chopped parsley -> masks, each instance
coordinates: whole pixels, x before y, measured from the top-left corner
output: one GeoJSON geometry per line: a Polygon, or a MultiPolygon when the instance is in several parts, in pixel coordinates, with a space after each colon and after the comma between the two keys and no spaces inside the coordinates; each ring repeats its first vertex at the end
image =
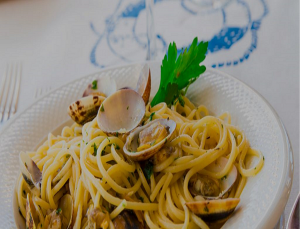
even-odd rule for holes
{"type": "Polygon", "coordinates": [[[104,156],[105,154],[106,145],[103,150],[101,152],[101,156],[104,156]]]}
{"type": "Polygon", "coordinates": [[[209,210],[207,206],[205,206],[204,209],[205,212],[209,212],[209,210]]]}
{"type": "Polygon", "coordinates": [[[179,94],[178,100],[181,106],[184,107],[185,103],[185,102],[181,94],[179,94]]]}
{"type": "Polygon", "coordinates": [[[223,128],[223,124],[221,124],[222,130],[223,128]]]}
{"type": "Polygon", "coordinates": [[[139,197],[139,200],[142,202],[144,202],[144,198],[143,197],[139,197]]]}
{"type": "Polygon", "coordinates": [[[117,133],[116,131],[116,137],[120,136],[119,135],[118,131],[117,133]]]}
{"type": "Polygon", "coordinates": [[[92,83],[91,89],[96,90],[97,88],[97,80],[94,80],[92,83]]]}
{"type": "Polygon", "coordinates": [[[67,154],[66,157],[67,159],[70,158],[70,154],[67,154]]]}
{"type": "Polygon", "coordinates": [[[105,111],[103,104],[102,104],[100,108],[100,111],[103,112],[105,111]]]}
{"type": "Polygon", "coordinates": [[[150,120],[151,122],[153,118],[153,117],[155,114],[155,112],[154,112],[152,113],[151,113],[149,118],[150,120]]]}
{"type": "Polygon", "coordinates": [[[263,160],[265,160],[265,157],[263,155],[263,160]]]}
{"type": "Polygon", "coordinates": [[[118,145],[114,143],[115,147],[116,150],[120,150],[120,149],[119,145],[118,145]]]}
{"type": "Polygon", "coordinates": [[[129,106],[127,106],[127,111],[129,108],[129,106]]]}
{"type": "Polygon", "coordinates": [[[61,212],[62,211],[61,208],[59,208],[56,210],[56,214],[59,215],[61,212]]]}
{"type": "Polygon", "coordinates": [[[97,154],[97,149],[98,149],[95,143],[90,147],[93,147],[94,151],[93,155],[96,156],[97,154]]]}
{"type": "Polygon", "coordinates": [[[155,144],[156,140],[155,140],[149,145],[152,146],[155,144]]]}
{"type": "Polygon", "coordinates": [[[222,177],[221,180],[225,180],[227,177],[227,175],[226,175],[222,177]]]}
{"type": "Polygon", "coordinates": [[[126,205],[124,202],[122,205],[125,209],[126,205]]]}
{"type": "Polygon", "coordinates": [[[143,171],[143,172],[147,180],[150,180],[150,178],[153,173],[153,166],[154,166],[152,162],[149,160],[144,164],[143,171]]]}

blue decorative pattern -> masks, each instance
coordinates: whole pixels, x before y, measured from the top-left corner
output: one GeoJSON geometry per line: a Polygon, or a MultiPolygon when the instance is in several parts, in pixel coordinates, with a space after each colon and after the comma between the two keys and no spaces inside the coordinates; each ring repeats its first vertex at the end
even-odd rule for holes
{"type": "MultiPolygon", "coordinates": [[[[249,58],[251,54],[257,47],[257,43],[258,39],[257,34],[263,19],[268,13],[268,8],[265,0],[257,0],[257,2],[261,4],[263,11],[260,17],[254,20],[251,16],[251,8],[247,2],[247,0],[237,0],[235,1],[230,1],[221,8],[206,12],[206,14],[219,13],[222,15],[223,21],[221,28],[219,28],[209,40],[208,51],[208,56],[217,54],[225,51],[229,52],[232,48],[244,40],[246,36],[251,37],[250,46],[248,43],[247,47],[243,47],[244,53],[240,56],[231,57],[230,52],[226,57],[227,60],[223,60],[210,64],[212,68],[228,66],[234,66],[242,63],[249,58]],[[233,26],[228,23],[228,14],[227,10],[230,6],[230,4],[234,4],[242,9],[243,9],[243,14],[247,21],[246,24],[238,26],[233,26]]],[[[129,42],[134,45],[137,49],[146,50],[147,46],[146,35],[145,33],[137,32],[137,24],[141,12],[145,10],[145,0],[139,0],[128,4],[128,1],[119,0],[114,12],[105,19],[105,30],[100,34],[95,28],[94,23],[90,23],[91,29],[97,37],[97,39],[90,54],[90,60],[93,65],[100,67],[104,67],[107,65],[98,63],[97,51],[101,42],[106,42],[106,44],[109,48],[110,54],[113,54],[116,58],[126,62],[131,62],[130,58],[126,55],[120,53],[120,47],[116,48],[118,44],[129,42]],[[128,26],[129,30],[124,34],[115,35],[115,33],[123,24],[129,22],[134,22],[128,26]]],[[[156,41],[165,53],[167,49],[167,43],[170,41],[166,41],[164,34],[156,34],[156,41]]],[[[198,14],[193,8],[188,6],[187,1],[182,0],[180,3],[183,10],[187,13],[194,16],[198,14]]],[[[156,0],[154,9],[157,9],[155,7],[160,7],[160,2],[166,2],[161,0],[156,0]]],[[[189,48],[190,44],[179,48],[178,54],[185,48],[189,48]]]]}

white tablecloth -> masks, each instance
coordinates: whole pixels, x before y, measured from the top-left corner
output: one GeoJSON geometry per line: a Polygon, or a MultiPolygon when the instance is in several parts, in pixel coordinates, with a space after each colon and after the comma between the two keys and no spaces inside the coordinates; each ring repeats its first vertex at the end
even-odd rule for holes
{"type": "MultiPolygon", "coordinates": [[[[206,10],[193,6],[191,1],[162,1],[156,0],[153,8],[157,51],[157,59],[161,59],[169,42],[175,40],[179,48],[188,47],[195,35],[200,39],[209,41],[209,50],[205,62],[206,66],[215,67],[238,78],[256,90],[270,102],[281,118],[287,129],[293,147],[295,162],[294,180],[290,198],[285,211],[286,220],[299,189],[299,31],[299,1],[295,0],[286,1],[274,0],[241,0],[233,1],[217,10],[206,10]]],[[[59,0],[45,1],[0,1],[0,71],[4,71],[6,63],[21,61],[23,65],[23,72],[18,113],[33,103],[38,89],[45,91],[51,88],[56,88],[69,81],[97,71],[102,67],[145,60],[146,54],[146,14],[143,1],[101,1],[93,0],[83,1],[59,0]]]]}

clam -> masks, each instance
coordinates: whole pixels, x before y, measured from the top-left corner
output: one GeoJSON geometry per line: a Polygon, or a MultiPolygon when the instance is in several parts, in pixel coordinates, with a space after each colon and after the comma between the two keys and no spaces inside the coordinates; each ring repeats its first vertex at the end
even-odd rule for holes
{"type": "Polygon", "coordinates": [[[104,100],[99,110],[97,117],[98,127],[99,125],[100,129],[106,133],[114,134],[118,133],[122,134],[130,132],[140,124],[144,116],[145,112],[145,104],[143,99],[136,91],[129,89],[123,89],[116,92],[104,100]]]}
{"type": "Polygon", "coordinates": [[[43,224],[43,228],[60,229],[62,228],[62,210],[58,208],[58,209],[55,210],[51,212],[50,213],[50,209],[48,210],[49,214],[47,215],[46,216],[43,224]]]}
{"type": "Polygon", "coordinates": [[[90,229],[101,228],[106,229],[109,227],[110,219],[109,213],[103,208],[94,208],[93,205],[90,205],[88,212],[88,225],[84,228],[86,229],[90,229]]]}
{"type": "Polygon", "coordinates": [[[117,86],[116,82],[113,78],[109,77],[101,77],[101,78],[94,80],[93,83],[88,85],[83,94],[83,98],[84,97],[91,95],[98,95],[107,97],[117,91],[117,86]]]}
{"type": "Polygon", "coordinates": [[[30,194],[28,192],[27,196],[26,205],[26,228],[31,229],[36,229],[36,223],[38,222],[38,218],[36,210],[31,198],[30,194]]]}
{"type": "Polygon", "coordinates": [[[115,229],[125,229],[129,228],[134,229],[143,229],[144,227],[142,223],[140,222],[139,221],[136,216],[132,211],[124,210],[126,211],[122,211],[113,221],[113,222],[115,229]]]}
{"type": "Polygon", "coordinates": [[[92,120],[96,117],[98,110],[102,102],[102,98],[100,96],[96,95],[89,95],[91,96],[84,97],[74,102],[69,106],[68,113],[73,120],[77,123],[81,125],[82,125],[92,120]]]}
{"type": "Polygon", "coordinates": [[[226,218],[234,211],[240,200],[239,198],[227,198],[229,199],[208,200],[191,202],[187,202],[186,205],[191,211],[197,215],[202,219],[207,222],[213,222],[221,220],[226,218]]]}
{"type": "Polygon", "coordinates": [[[142,69],[140,73],[140,74],[135,91],[137,91],[142,97],[146,105],[148,103],[150,95],[151,89],[151,74],[149,66],[146,64],[145,64],[142,69]]]}
{"type": "MultiPolygon", "coordinates": [[[[229,193],[237,178],[237,168],[233,165],[231,170],[227,175],[220,179],[215,179],[211,177],[197,173],[190,178],[189,185],[189,190],[191,194],[195,197],[197,196],[201,196],[206,199],[218,199],[227,197],[229,193]]],[[[217,159],[217,160],[206,167],[208,171],[216,173],[221,171],[226,165],[229,160],[224,157],[222,157],[217,159]]]]}
{"type": "Polygon", "coordinates": [[[32,190],[33,191],[38,191],[39,193],[41,183],[42,181],[42,173],[39,169],[36,164],[26,153],[22,152],[19,155],[19,159],[20,169],[22,174],[25,181],[30,187],[32,190]]]}
{"type": "Polygon", "coordinates": [[[60,199],[60,203],[59,204],[58,209],[61,209],[62,217],[62,229],[66,229],[70,228],[71,222],[72,224],[73,206],[73,202],[72,198],[70,194],[66,194],[60,199]]]}
{"type": "MultiPolygon", "coordinates": [[[[105,96],[106,97],[111,97],[111,95],[115,94],[117,90],[117,86],[115,80],[110,77],[102,77],[93,81],[93,83],[88,85],[83,94],[83,98],[76,101],[71,104],[68,109],[68,113],[73,120],[78,124],[82,125],[94,119],[105,96]]],[[[135,89],[132,89],[128,87],[124,87],[119,90],[123,92],[123,89],[128,90],[130,89],[137,92],[142,98],[145,104],[147,104],[150,96],[151,86],[151,75],[150,70],[147,64],[141,70],[137,85],[135,89]]],[[[136,120],[130,121],[126,120],[126,122],[130,125],[123,128],[130,127],[134,124],[134,128],[140,123],[135,123],[136,120]]],[[[109,122],[111,123],[116,121],[117,125],[121,124],[115,119],[113,119],[109,122]]],[[[136,101],[130,100],[131,107],[135,107],[131,105],[136,101]]],[[[110,133],[110,128],[106,129],[102,129],[110,133]]],[[[112,105],[116,108],[115,104],[110,104],[112,105]]],[[[121,103],[117,103],[118,107],[121,103]]],[[[121,113],[115,113],[118,115],[121,113]]],[[[132,118],[132,115],[128,118],[132,118]]],[[[122,119],[123,121],[126,119],[122,119]]]]}
{"type": "Polygon", "coordinates": [[[123,148],[124,152],[133,160],[138,161],[146,160],[152,156],[160,150],[167,142],[173,134],[176,128],[176,124],[173,120],[165,119],[156,119],[143,126],[137,128],[133,131],[130,134],[127,138],[125,144],[123,148]]]}

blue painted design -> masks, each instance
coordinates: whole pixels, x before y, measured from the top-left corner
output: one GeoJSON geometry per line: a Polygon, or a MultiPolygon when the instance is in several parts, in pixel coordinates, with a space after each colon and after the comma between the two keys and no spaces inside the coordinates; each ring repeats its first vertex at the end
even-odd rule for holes
{"type": "MultiPolygon", "coordinates": [[[[186,3],[192,0],[181,0],[180,5],[182,9],[192,15],[220,13],[222,14],[223,25],[209,40],[208,51],[207,55],[214,55],[223,50],[223,51],[229,52],[231,48],[241,41],[247,36],[251,38],[251,43],[248,48],[245,47],[244,53],[239,57],[234,57],[233,60],[230,54],[226,60],[210,64],[214,68],[219,68],[227,66],[235,66],[246,61],[250,58],[252,52],[257,48],[258,32],[263,19],[268,13],[268,8],[265,0],[257,0],[263,7],[263,12],[261,16],[253,20],[251,16],[251,10],[246,0],[238,0],[232,1],[245,11],[243,12],[247,22],[242,26],[233,26],[228,23],[227,9],[231,2],[226,3],[222,8],[200,13],[196,11],[186,3]]],[[[135,48],[146,50],[147,48],[147,41],[145,32],[137,32],[137,22],[142,11],[145,10],[145,1],[141,0],[128,4],[128,1],[119,0],[119,1],[113,13],[106,18],[105,23],[105,29],[101,32],[97,31],[93,23],[90,24],[91,29],[97,38],[90,54],[90,60],[92,64],[98,67],[104,67],[105,65],[98,63],[97,59],[97,51],[100,45],[103,41],[113,55],[123,61],[130,62],[130,57],[120,54],[120,47],[127,45],[130,42],[135,45],[135,48]],[[119,25],[124,26],[125,21],[127,24],[127,19],[131,28],[129,33],[120,35],[120,34],[115,35],[119,25]]],[[[168,43],[165,39],[163,34],[156,34],[156,44],[165,52],[167,51],[168,43]]],[[[185,45],[187,46],[178,47],[178,54],[182,52],[185,48],[189,48],[190,44],[185,45]]],[[[164,0],[154,0],[155,7],[159,7],[159,3],[164,0]]]]}
{"type": "Polygon", "coordinates": [[[230,47],[243,37],[246,33],[248,29],[246,28],[248,27],[241,28],[237,28],[231,27],[233,28],[228,27],[230,28],[225,28],[221,30],[219,34],[215,35],[209,42],[208,49],[209,52],[213,53],[219,51],[223,49],[230,49],[230,47]]]}

